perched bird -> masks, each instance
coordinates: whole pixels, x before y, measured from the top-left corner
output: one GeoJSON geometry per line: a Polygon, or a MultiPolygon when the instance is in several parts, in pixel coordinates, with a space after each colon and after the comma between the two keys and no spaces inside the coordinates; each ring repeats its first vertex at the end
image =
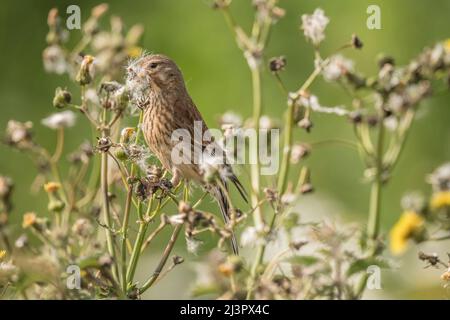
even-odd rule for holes
{"type": "MultiPolygon", "coordinates": [[[[131,99],[136,105],[144,111],[142,130],[145,140],[153,154],[159,159],[161,163],[172,175],[171,184],[176,187],[182,179],[195,182],[206,188],[217,201],[226,224],[230,219],[230,205],[226,196],[228,181],[232,182],[243,197],[247,202],[245,190],[227,162],[223,150],[218,144],[208,137],[208,128],[196,106],[187,91],[182,74],[176,63],[164,55],[156,54],[149,54],[131,62],[127,69],[127,85],[131,99]],[[180,140],[173,139],[174,132],[181,134],[184,145],[189,152],[182,152],[181,161],[173,155],[180,156],[177,152],[172,152],[175,148],[180,146],[180,140]],[[219,181],[212,179],[205,179],[205,171],[212,167],[216,170],[219,181]],[[201,128],[200,135],[194,130],[195,126],[201,128]]],[[[231,241],[233,252],[238,255],[238,245],[234,234],[232,234],[231,241]]]]}

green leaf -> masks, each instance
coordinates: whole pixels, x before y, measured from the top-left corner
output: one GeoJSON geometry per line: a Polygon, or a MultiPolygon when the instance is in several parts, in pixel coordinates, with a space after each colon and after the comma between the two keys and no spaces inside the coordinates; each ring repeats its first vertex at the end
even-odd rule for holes
{"type": "Polygon", "coordinates": [[[385,261],[378,258],[370,257],[372,258],[361,259],[354,261],[349,267],[347,271],[347,276],[349,277],[355,274],[363,271],[365,272],[369,266],[375,265],[381,268],[390,268],[389,264],[385,261]]]}
{"type": "Polygon", "coordinates": [[[319,258],[318,258],[314,256],[309,256],[301,255],[303,256],[298,255],[296,256],[294,256],[287,259],[291,264],[307,266],[311,266],[319,262],[319,258]]]}

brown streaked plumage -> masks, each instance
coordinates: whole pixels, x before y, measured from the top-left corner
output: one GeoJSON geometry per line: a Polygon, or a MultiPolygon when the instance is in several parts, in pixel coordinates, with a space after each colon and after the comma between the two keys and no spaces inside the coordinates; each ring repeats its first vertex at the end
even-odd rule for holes
{"type": "MultiPolygon", "coordinates": [[[[144,116],[142,128],[146,142],[151,150],[158,158],[163,166],[172,173],[172,184],[176,186],[183,179],[197,182],[208,189],[218,202],[225,221],[229,222],[229,204],[222,188],[215,183],[207,183],[203,178],[202,171],[198,163],[199,149],[201,153],[212,141],[204,141],[203,138],[198,139],[194,134],[194,122],[199,120],[204,134],[208,128],[196,106],[187,92],[182,74],[177,65],[169,58],[163,55],[153,54],[143,57],[131,63],[128,68],[127,84],[131,91],[132,100],[144,111],[144,116]],[[187,130],[191,138],[188,148],[192,150],[191,156],[196,162],[176,164],[172,159],[172,150],[176,142],[172,142],[172,133],[178,129],[187,130]]],[[[245,191],[229,165],[225,163],[221,167],[226,170],[227,174],[221,178],[223,186],[227,187],[227,181],[231,181],[235,185],[242,196],[246,199],[245,191]]],[[[232,238],[232,246],[234,253],[238,255],[238,246],[233,233],[232,238]]],[[[221,151],[220,147],[215,143],[214,149],[221,151]]]]}

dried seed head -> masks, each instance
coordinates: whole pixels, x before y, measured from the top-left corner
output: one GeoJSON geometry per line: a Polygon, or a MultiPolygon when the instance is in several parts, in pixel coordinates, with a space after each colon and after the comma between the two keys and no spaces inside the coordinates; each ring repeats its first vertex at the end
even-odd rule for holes
{"type": "Polygon", "coordinates": [[[395,61],[393,57],[386,55],[382,55],[384,54],[380,55],[379,54],[378,61],[378,65],[381,70],[386,64],[388,64],[393,66],[395,65],[395,61]]]}
{"type": "Polygon", "coordinates": [[[309,133],[313,126],[313,125],[312,121],[308,118],[304,117],[306,118],[304,118],[298,122],[298,126],[301,128],[302,128],[307,132],[309,133]]]}
{"type": "Polygon", "coordinates": [[[370,127],[374,127],[378,124],[379,120],[378,116],[376,115],[369,115],[366,120],[368,124],[370,127]]]}
{"type": "Polygon", "coordinates": [[[349,118],[352,123],[357,124],[362,122],[363,118],[362,113],[360,111],[356,110],[357,111],[354,111],[349,114],[349,118]]]}
{"type": "Polygon", "coordinates": [[[275,73],[284,70],[284,69],[286,65],[286,59],[284,56],[280,56],[278,57],[274,57],[269,60],[269,65],[270,71],[274,72],[275,73]]]}
{"type": "Polygon", "coordinates": [[[13,189],[14,185],[12,179],[8,177],[4,176],[0,176],[0,199],[5,202],[6,201],[8,201],[13,189]]]}
{"type": "Polygon", "coordinates": [[[302,194],[306,194],[311,193],[314,191],[313,185],[310,183],[306,183],[301,186],[300,191],[302,194]]]}
{"type": "Polygon", "coordinates": [[[362,42],[356,34],[353,34],[352,37],[351,41],[352,45],[355,49],[361,49],[363,47],[363,43],[362,42]]]}
{"type": "Polygon", "coordinates": [[[275,190],[271,188],[264,188],[263,192],[264,192],[266,199],[270,202],[274,202],[278,201],[278,192],[275,190]]]}
{"type": "Polygon", "coordinates": [[[192,211],[192,207],[187,203],[183,201],[180,201],[178,208],[178,212],[181,213],[188,214],[192,211]]]}
{"type": "Polygon", "coordinates": [[[275,23],[276,22],[285,16],[286,12],[286,10],[282,8],[275,6],[275,8],[274,6],[270,12],[270,14],[275,23]]]}
{"type": "Polygon", "coordinates": [[[123,128],[120,135],[120,143],[129,143],[131,139],[134,135],[136,130],[132,127],[125,127],[127,128],[123,128]]]}
{"type": "Polygon", "coordinates": [[[6,132],[5,137],[5,141],[8,145],[22,149],[27,149],[34,145],[32,138],[32,132],[31,130],[33,126],[32,122],[26,122],[24,123],[13,120],[9,120],[7,124],[6,132]]]}
{"type": "Polygon", "coordinates": [[[178,265],[183,263],[184,262],[184,258],[180,256],[174,255],[176,256],[173,256],[172,260],[174,265],[178,265]]]}
{"type": "Polygon", "coordinates": [[[290,160],[292,164],[297,164],[303,159],[309,155],[311,151],[311,147],[309,145],[303,144],[294,144],[292,147],[291,151],[291,155],[290,160]]]}
{"type": "Polygon", "coordinates": [[[224,9],[226,8],[230,5],[231,1],[232,0],[214,0],[211,6],[214,9],[224,9]]]}
{"type": "Polygon", "coordinates": [[[295,250],[299,250],[309,242],[306,241],[294,241],[290,243],[289,246],[295,250]]]}
{"type": "Polygon", "coordinates": [[[155,165],[151,165],[147,170],[147,179],[148,179],[150,183],[156,184],[159,183],[162,177],[162,169],[155,165]]]}
{"type": "Polygon", "coordinates": [[[113,261],[112,257],[108,254],[105,254],[98,258],[98,264],[102,267],[108,267],[112,265],[113,261]]]}
{"type": "Polygon", "coordinates": [[[85,218],[78,218],[74,223],[72,227],[72,232],[83,238],[87,238],[92,232],[93,231],[93,227],[89,220],[85,218]]]}
{"type": "Polygon", "coordinates": [[[90,83],[93,79],[93,67],[94,57],[89,55],[87,55],[83,57],[83,59],[80,68],[76,77],[76,81],[81,85],[86,85],[90,83]]]}
{"type": "Polygon", "coordinates": [[[109,137],[101,137],[103,138],[99,138],[97,144],[96,149],[102,152],[107,152],[110,148],[112,145],[112,143],[109,137]]]}

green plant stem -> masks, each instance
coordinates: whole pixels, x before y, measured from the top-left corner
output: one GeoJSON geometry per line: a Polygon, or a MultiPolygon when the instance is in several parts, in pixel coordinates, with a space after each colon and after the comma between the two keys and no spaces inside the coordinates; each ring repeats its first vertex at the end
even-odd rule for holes
{"type": "MultiPolygon", "coordinates": [[[[376,255],[378,247],[376,242],[379,234],[380,218],[381,197],[383,181],[383,157],[384,137],[385,131],[383,123],[380,122],[378,134],[378,139],[375,154],[375,174],[371,189],[369,208],[369,213],[367,229],[367,235],[370,242],[369,257],[372,257],[376,255]]],[[[355,290],[357,299],[361,298],[365,290],[369,274],[364,274],[361,278],[355,290]]]]}
{"type": "MultiPolygon", "coordinates": [[[[122,265],[122,288],[124,293],[126,294],[127,286],[127,267],[126,263],[127,257],[127,246],[128,234],[129,218],[131,209],[131,205],[133,200],[133,187],[130,183],[126,186],[128,187],[126,200],[121,233],[122,233],[121,253],[122,265]]],[[[140,130],[143,119],[143,113],[141,110],[140,114],[135,137],[135,144],[139,141],[140,130]]],[[[130,173],[128,178],[134,178],[136,167],[133,162],[131,165],[130,173]]],[[[110,125],[114,124],[115,120],[110,122],[110,125]]],[[[149,203],[149,208],[151,208],[151,203],[149,203]]],[[[144,234],[145,237],[145,231],[144,234]]]]}
{"type": "Polygon", "coordinates": [[[375,170],[375,175],[372,184],[370,199],[369,214],[367,232],[369,239],[375,242],[379,234],[380,216],[381,192],[383,181],[383,158],[384,136],[385,128],[384,130],[384,125],[380,123],[378,134],[378,139],[377,143],[375,161],[376,159],[375,170]]]}
{"type": "MultiPolygon", "coordinates": [[[[307,79],[298,91],[296,98],[289,102],[287,111],[285,127],[286,127],[285,132],[283,150],[283,155],[278,183],[278,190],[280,195],[282,195],[286,188],[289,169],[290,153],[291,155],[292,143],[293,119],[294,107],[296,102],[299,98],[302,93],[309,88],[318,75],[320,74],[321,68],[314,68],[314,70],[307,79]]],[[[280,78],[277,80],[282,83],[280,78]]]]}
{"type": "MultiPolygon", "coordinates": [[[[140,224],[136,240],[135,241],[126,274],[126,279],[127,285],[133,281],[138,261],[140,256],[141,250],[142,245],[144,240],[148,225],[148,222],[143,219],[141,212],[141,204],[139,204],[138,216],[140,220],[139,222],[140,224]]],[[[149,208],[151,207],[149,204],[149,208]]]]}
{"type": "Polygon", "coordinates": [[[258,230],[262,230],[264,227],[264,221],[261,210],[259,204],[260,173],[259,154],[259,138],[260,118],[262,113],[261,92],[261,79],[260,70],[257,68],[252,68],[253,99],[253,121],[254,129],[256,133],[255,142],[254,140],[255,146],[253,149],[255,156],[254,162],[251,166],[251,184],[252,188],[251,197],[251,203],[255,210],[253,215],[254,219],[255,226],[258,230]]]}
{"type": "MultiPolygon", "coordinates": [[[[101,152],[101,187],[103,199],[103,211],[106,227],[106,236],[107,246],[108,252],[114,261],[112,269],[112,273],[115,280],[118,281],[118,269],[115,251],[114,246],[114,238],[111,227],[111,220],[110,205],[108,191],[108,176],[107,178],[108,170],[108,159],[107,152],[101,152]]],[[[103,134],[104,138],[107,135],[103,134]]]]}
{"type": "Polygon", "coordinates": [[[286,118],[286,126],[284,139],[283,156],[281,165],[280,169],[280,173],[278,182],[278,186],[279,194],[282,195],[286,189],[288,172],[289,172],[289,167],[290,157],[292,146],[292,132],[293,122],[294,104],[292,101],[288,104],[288,108],[286,118]]]}
{"type": "MultiPolygon", "coordinates": [[[[289,104],[286,119],[286,127],[283,151],[283,156],[278,183],[279,195],[284,192],[286,187],[289,168],[289,161],[292,144],[293,116],[295,101],[291,101],[289,104]]],[[[266,246],[266,243],[262,243],[259,247],[252,266],[248,283],[247,294],[246,299],[251,299],[252,297],[258,269],[263,260],[266,246]]],[[[309,88],[309,87],[320,73],[321,69],[317,67],[310,75],[298,91],[298,95],[309,88]]],[[[270,221],[269,228],[269,234],[272,230],[276,219],[276,214],[273,214],[270,221]]]]}
{"type": "Polygon", "coordinates": [[[152,275],[144,284],[139,290],[139,294],[140,294],[144,293],[147,289],[151,287],[158,278],[161,273],[174,246],[179,234],[182,229],[183,225],[179,223],[174,229],[170,239],[164,251],[160,261],[152,275]]]}
{"type": "Polygon", "coordinates": [[[128,188],[127,193],[124,213],[121,234],[122,232],[121,252],[122,282],[122,290],[126,295],[127,286],[127,282],[126,275],[127,267],[126,263],[127,257],[127,248],[128,228],[130,212],[131,207],[133,190],[132,185],[129,185],[128,188]]]}
{"type": "Polygon", "coordinates": [[[64,128],[61,128],[57,129],[57,136],[55,152],[51,158],[51,160],[53,163],[57,163],[59,160],[62,154],[64,145],[64,128]]]}

